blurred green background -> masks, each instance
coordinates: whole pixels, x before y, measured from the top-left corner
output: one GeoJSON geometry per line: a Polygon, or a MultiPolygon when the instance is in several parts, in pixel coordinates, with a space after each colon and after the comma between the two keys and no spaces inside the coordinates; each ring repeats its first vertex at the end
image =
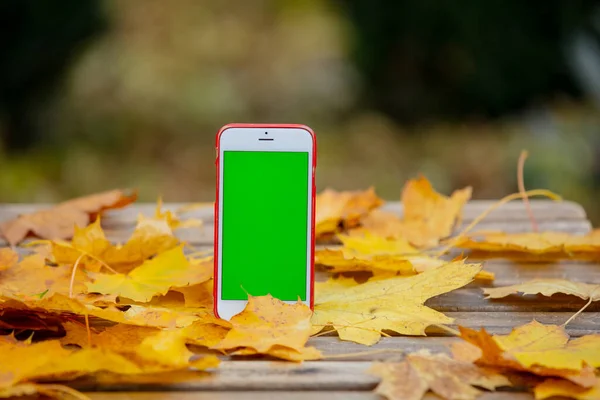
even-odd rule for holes
{"type": "Polygon", "coordinates": [[[421,171],[443,192],[472,184],[475,198],[497,198],[516,191],[516,161],[522,148],[530,151],[525,173],[527,188],[546,187],[583,204],[592,218],[600,224],[600,213],[595,200],[600,193],[600,7],[598,1],[445,0],[126,0],[3,0],[0,4],[0,202],[56,201],[115,187],[138,187],[142,200],[153,201],[161,194],[166,201],[211,201],[214,197],[214,136],[219,127],[230,122],[279,122],[308,124],[317,132],[319,149],[318,188],[352,189],[373,186],[386,199],[398,199],[403,182],[421,171]]]}

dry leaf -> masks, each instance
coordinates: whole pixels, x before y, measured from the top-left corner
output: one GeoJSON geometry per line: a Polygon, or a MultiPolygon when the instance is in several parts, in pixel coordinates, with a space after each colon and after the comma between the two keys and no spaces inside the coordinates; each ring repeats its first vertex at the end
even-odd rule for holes
{"type": "Polygon", "coordinates": [[[472,387],[477,386],[492,390],[498,387],[511,385],[507,378],[492,371],[477,366],[470,363],[453,360],[443,354],[430,354],[427,350],[407,355],[404,361],[399,363],[378,363],[373,365],[371,371],[383,379],[376,389],[377,393],[390,400],[420,400],[429,389],[444,399],[469,400],[474,399],[483,392],[472,387]]]}
{"type": "Polygon", "coordinates": [[[213,280],[211,279],[199,284],[183,287],[175,287],[170,290],[183,294],[184,297],[185,307],[204,307],[209,309],[213,309],[213,280]]]}
{"type": "Polygon", "coordinates": [[[381,236],[395,238],[404,238],[417,247],[432,247],[438,245],[440,240],[451,235],[455,226],[461,217],[463,207],[471,197],[472,188],[468,187],[454,192],[450,197],[443,196],[434,190],[430,182],[424,176],[408,181],[404,186],[401,198],[404,212],[402,220],[390,213],[374,213],[362,221],[364,229],[381,236]]]}
{"type": "Polygon", "coordinates": [[[29,311],[38,315],[48,315],[65,318],[70,315],[89,316],[120,323],[143,326],[151,326],[165,328],[186,327],[199,320],[203,320],[207,323],[220,323],[218,319],[213,315],[212,311],[204,308],[167,308],[150,306],[130,305],[125,312],[113,307],[100,308],[60,294],[54,295],[35,300],[25,300],[19,301],[11,299],[2,302],[0,298],[0,307],[4,310],[18,310],[29,311]]]}
{"type": "Polygon", "coordinates": [[[339,250],[320,250],[315,252],[315,263],[328,267],[333,272],[370,271],[376,270],[397,272],[404,275],[410,275],[430,269],[436,268],[448,262],[423,255],[404,239],[388,239],[365,232],[363,235],[337,235],[344,246],[339,250]]]}
{"type": "MultiPolygon", "coordinates": [[[[0,295],[5,298],[28,299],[33,297],[38,298],[42,296],[48,296],[55,293],[68,294],[72,272],[72,267],[62,265],[54,267],[46,265],[44,258],[39,255],[32,255],[24,258],[19,262],[8,269],[4,271],[0,271],[0,295]]],[[[86,290],[83,283],[89,279],[81,271],[77,271],[75,281],[73,288],[76,294],[82,293],[86,290]]]]}
{"type": "Polygon", "coordinates": [[[243,311],[231,318],[232,328],[221,342],[211,348],[219,350],[239,350],[234,354],[266,354],[276,357],[294,361],[301,361],[306,356],[312,359],[320,358],[320,353],[315,349],[306,350],[305,345],[310,335],[311,326],[310,321],[311,311],[304,303],[287,304],[271,296],[271,295],[257,297],[249,296],[248,303],[243,311]]]}
{"type": "Polygon", "coordinates": [[[77,399],[81,399],[85,398],[85,395],[67,386],[55,384],[45,384],[23,383],[3,389],[0,389],[0,398],[30,398],[25,396],[41,395],[45,398],[65,399],[70,398],[77,399]]]}
{"type": "Polygon", "coordinates": [[[59,241],[52,241],[52,251],[55,261],[60,264],[74,264],[84,254],[80,262],[85,268],[92,271],[98,271],[103,263],[121,272],[126,272],[155,255],[171,249],[177,246],[179,242],[166,221],[145,218],[141,217],[130,239],[123,245],[115,246],[107,240],[98,218],[93,224],[83,228],[75,227],[75,232],[71,242],[59,241]]]}
{"type": "Polygon", "coordinates": [[[508,296],[512,294],[523,293],[524,295],[541,294],[545,296],[551,296],[557,293],[562,293],[579,297],[585,300],[592,298],[592,302],[600,300],[600,285],[573,282],[562,279],[549,279],[536,279],[525,283],[502,287],[494,288],[484,288],[483,290],[486,297],[494,299],[508,296]]]}
{"type": "Polygon", "coordinates": [[[107,327],[103,330],[99,332],[92,330],[90,334],[91,343],[88,343],[88,331],[84,323],[69,321],[63,324],[66,334],[60,341],[63,345],[77,345],[81,347],[88,347],[89,345],[119,352],[129,351],[133,348],[141,344],[144,339],[160,332],[160,328],[122,324],[107,327]]]}
{"type": "Polygon", "coordinates": [[[58,204],[52,208],[22,215],[14,219],[0,224],[0,234],[5,237],[8,243],[15,245],[30,235],[46,239],[66,239],[72,236],[74,226],[86,226],[90,221],[90,217],[106,210],[125,207],[137,199],[137,193],[127,194],[121,190],[113,190],[105,192],[78,198],[58,204]]]}
{"type": "Polygon", "coordinates": [[[363,284],[357,284],[351,279],[339,279],[315,284],[315,309],[312,320],[316,333],[327,326],[331,326],[338,331],[340,339],[352,341],[367,345],[373,345],[379,341],[382,329],[408,335],[424,335],[427,327],[433,324],[450,324],[454,320],[422,304],[428,299],[459,288],[471,282],[481,268],[481,264],[466,264],[462,261],[455,261],[435,269],[426,271],[418,275],[406,277],[399,277],[383,280],[369,281],[363,284]]]}
{"type": "Polygon", "coordinates": [[[362,218],[367,215],[372,210],[380,206],[383,202],[375,193],[374,189],[371,188],[365,191],[352,191],[338,192],[328,189],[317,195],[316,200],[315,235],[317,239],[330,234],[337,232],[342,228],[348,229],[357,226],[362,218]]]}
{"type": "Polygon", "coordinates": [[[112,274],[90,273],[95,282],[87,283],[88,291],[106,294],[111,294],[137,301],[144,302],[150,301],[154,295],[165,295],[171,287],[189,286],[209,280],[212,276],[212,268],[202,268],[198,265],[191,265],[184,255],[182,245],[159,254],[151,260],[146,261],[140,266],[135,268],[127,274],[112,274]]]}
{"type": "Polygon", "coordinates": [[[600,252],[600,231],[596,230],[584,235],[578,235],[561,232],[531,232],[521,233],[487,232],[477,233],[463,238],[455,244],[456,247],[473,250],[482,253],[492,253],[489,255],[500,255],[518,258],[530,258],[540,260],[554,260],[563,258],[572,259],[598,259],[600,252]]]}
{"type": "Polygon", "coordinates": [[[468,342],[480,348],[482,352],[481,358],[477,362],[483,365],[506,368],[522,371],[527,371],[542,376],[553,376],[566,378],[582,386],[592,386],[597,382],[592,367],[600,367],[600,335],[589,335],[570,341],[563,327],[552,325],[545,325],[533,321],[525,325],[516,328],[508,335],[499,335],[491,336],[483,329],[479,332],[468,328],[460,327],[461,337],[468,342]]]}
{"type": "Polygon", "coordinates": [[[596,400],[600,399],[600,381],[595,385],[589,388],[583,388],[567,380],[549,379],[538,385],[534,389],[535,399],[540,400],[552,397],[563,397],[581,400],[596,400]]]}
{"type": "Polygon", "coordinates": [[[207,323],[203,321],[198,321],[182,329],[186,339],[186,343],[210,348],[220,343],[225,337],[231,326],[227,321],[222,321],[220,325],[213,323],[207,323]]]}
{"type": "Polygon", "coordinates": [[[166,221],[169,227],[173,230],[185,228],[197,227],[201,226],[203,222],[198,219],[193,219],[181,220],[176,214],[176,213],[168,210],[166,211],[162,211],[163,202],[160,197],[157,202],[157,205],[154,218],[158,220],[162,220],[166,221]]]}
{"type": "Polygon", "coordinates": [[[0,272],[6,270],[10,268],[15,264],[16,264],[19,258],[18,254],[13,250],[9,248],[0,248],[0,272]]]}

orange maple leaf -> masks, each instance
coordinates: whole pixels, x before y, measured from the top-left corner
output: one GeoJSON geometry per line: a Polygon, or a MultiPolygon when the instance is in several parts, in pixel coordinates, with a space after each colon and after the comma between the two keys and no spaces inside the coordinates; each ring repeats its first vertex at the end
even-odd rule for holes
{"type": "Polygon", "coordinates": [[[375,193],[374,189],[371,188],[365,191],[350,191],[338,192],[328,189],[320,193],[316,198],[315,235],[318,239],[339,231],[342,229],[348,229],[357,226],[364,217],[372,210],[380,206],[383,202],[375,193]]]}
{"type": "Polygon", "coordinates": [[[381,236],[395,238],[404,238],[417,247],[432,247],[438,245],[440,240],[451,235],[455,226],[460,219],[463,207],[470,198],[472,191],[470,187],[455,191],[450,197],[443,196],[434,190],[430,182],[424,176],[408,181],[403,188],[401,200],[404,212],[403,218],[399,218],[394,214],[379,210],[365,217],[362,221],[363,229],[381,236]]]}
{"type": "Polygon", "coordinates": [[[563,328],[555,325],[544,325],[535,321],[516,328],[508,335],[491,335],[484,329],[477,331],[467,328],[459,327],[462,339],[476,346],[481,350],[480,357],[476,362],[486,366],[506,368],[518,371],[526,371],[541,376],[547,376],[562,377],[585,387],[590,387],[597,383],[597,379],[594,373],[594,367],[600,366],[600,335],[588,335],[569,342],[569,337],[563,328]]]}
{"type": "Polygon", "coordinates": [[[296,304],[287,304],[271,296],[271,295],[257,297],[249,296],[248,304],[242,312],[231,318],[232,328],[223,340],[211,348],[219,350],[228,350],[241,355],[266,354],[279,358],[295,361],[321,358],[320,352],[312,347],[304,347],[310,335],[311,327],[310,319],[312,314],[311,310],[304,304],[300,302],[296,304]]]}

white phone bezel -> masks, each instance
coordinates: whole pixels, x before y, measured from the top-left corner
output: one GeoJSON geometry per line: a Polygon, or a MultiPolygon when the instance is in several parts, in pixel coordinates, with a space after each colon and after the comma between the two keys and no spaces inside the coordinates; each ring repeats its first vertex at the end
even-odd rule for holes
{"type": "MultiPolygon", "coordinates": [[[[308,199],[307,227],[307,234],[306,299],[304,303],[310,306],[311,290],[312,243],[312,222],[313,170],[313,138],[310,132],[301,128],[254,128],[232,127],[226,129],[221,133],[218,146],[219,184],[218,224],[217,230],[218,236],[217,251],[215,255],[217,260],[216,277],[217,281],[216,292],[216,312],[221,319],[229,320],[233,316],[241,312],[247,304],[247,300],[222,300],[222,240],[223,182],[224,171],[223,164],[223,152],[228,151],[263,151],[286,152],[295,151],[308,153],[307,174],[308,199]],[[260,139],[274,139],[272,140],[258,140],[260,139]]],[[[298,301],[285,301],[289,304],[294,304],[298,301]]]]}

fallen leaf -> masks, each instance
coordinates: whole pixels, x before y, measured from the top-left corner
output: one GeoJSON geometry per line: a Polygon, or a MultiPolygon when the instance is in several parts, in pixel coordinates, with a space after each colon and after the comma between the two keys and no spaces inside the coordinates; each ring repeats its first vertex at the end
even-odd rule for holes
{"type": "Polygon", "coordinates": [[[491,336],[483,329],[476,331],[468,328],[460,327],[461,337],[468,342],[480,348],[482,352],[481,357],[477,362],[483,365],[506,368],[522,371],[527,371],[542,376],[553,376],[566,378],[582,386],[588,387],[594,385],[596,381],[592,367],[600,367],[600,335],[587,335],[571,341],[562,326],[540,324],[536,321],[531,322],[516,328],[508,335],[499,335],[491,336]]]}
{"type": "Polygon", "coordinates": [[[201,226],[203,222],[198,219],[192,219],[182,220],[178,217],[176,213],[168,210],[162,212],[163,201],[162,203],[162,198],[158,198],[157,205],[155,212],[154,218],[159,220],[163,220],[167,222],[168,226],[173,230],[185,228],[197,227],[201,226]]]}
{"type": "Polygon", "coordinates": [[[207,323],[219,323],[220,320],[213,315],[212,311],[204,308],[168,308],[151,306],[129,305],[127,311],[122,311],[113,306],[104,308],[84,303],[79,300],[59,294],[54,295],[35,300],[20,300],[9,299],[2,302],[0,297],[0,307],[4,310],[26,310],[38,315],[50,315],[63,318],[74,315],[94,317],[109,321],[120,323],[143,326],[149,326],[165,328],[186,327],[199,320],[203,320],[207,323]]]}
{"type": "Polygon", "coordinates": [[[344,246],[339,250],[318,250],[315,254],[315,263],[326,266],[332,272],[371,271],[377,270],[388,271],[394,271],[404,275],[411,275],[446,264],[447,262],[436,258],[425,256],[403,238],[389,239],[366,232],[361,235],[337,235],[344,246]]]}
{"type": "Polygon", "coordinates": [[[213,280],[211,279],[205,282],[194,285],[182,287],[175,287],[170,290],[177,292],[182,293],[184,297],[185,307],[204,307],[209,309],[213,309],[213,280]]]}
{"type": "Polygon", "coordinates": [[[571,398],[581,400],[596,400],[600,399],[600,381],[595,385],[589,388],[584,388],[571,382],[566,380],[549,379],[534,387],[535,399],[540,400],[552,397],[560,397],[571,398]]]}
{"type": "Polygon", "coordinates": [[[490,253],[490,255],[539,260],[574,259],[598,260],[600,252],[600,231],[596,230],[584,235],[579,235],[562,232],[529,232],[521,233],[487,232],[476,233],[461,239],[454,245],[457,247],[474,251],[478,254],[490,253]]]}
{"type": "Polygon", "coordinates": [[[393,278],[383,280],[369,281],[363,284],[356,284],[353,279],[340,279],[316,284],[315,291],[316,296],[312,323],[317,328],[315,333],[330,325],[338,332],[340,339],[367,345],[373,345],[379,341],[382,329],[408,335],[424,335],[427,327],[434,324],[448,324],[453,322],[452,318],[423,305],[427,299],[459,288],[471,282],[481,268],[481,264],[466,264],[462,261],[456,261],[414,276],[393,278]]]}
{"type": "MultiPolygon", "coordinates": [[[[0,271],[0,295],[6,298],[25,299],[43,296],[47,296],[57,293],[68,295],[69,291],[72,272],[72,267],[64,265],[54,267],[47,265],[43,257],[39,255],[31,255],[24,258],[10,268],[4,271],[0,271]]],[[[84,293],[86,289],[83,283],[89,279],[81,271],[77,271],[74,283],[73,290],[75,294],[84,293]]]]}
{"type": "Polygon", "coordinates": [[[422,351],[405,356],[405,361],[398,363],[375,363],[371,369],[374,374],[380,376],[382,379],[375,392],[390,400],[420,400],[430,390],[444,399],[469,400],[474,399],[483,392],[472,387],[475,386],[481,387],[491,390],[501,386],[512,386],[507,378],[495,372],[477,366],[473,364],[454,360],[443,354],[431,354],[427,351],[422,351]]]}
{"type": "Polygon", "coordinates": [[[24,396],[42,395],[45,398],[66,399],[64,398],[84,399],[85,395],[67,386],[55,384],[45,384],[24,383],[2,389],[0,389],[0,398],[29,398],[24,396]]]}
{"type": "Polygon", "coordinates": [[[367,215],[372,210],[380,206],[383,202],[375,193],[374,189],[371,188],[365,191],[352,191],[338,192],[328,189],[320,193],[316,197],[315,235],[317,239],[330,234],[340,231],[341,228],[348,229],[357,226],[362,218],[367,215]]]}
{"type": "Polygon", "coordinates": [[[230,319],[232,327],[223,340],[212,348],[218,350],[238,350],[235,354],[266,354],[276,357],[299,362],[304,354],[309,355],[313,359],[320,358],[320,353],[316,350],[305,350],[305,345],[310,335],[311,326],[310,322],[311,314],[311,309],[301,302],[294,304],[287,304],[268,295],[256,297],[250,296],[245,309],[230,319]]]}
{"type": "Polygon", "coordinates": [[[450,197],[443,196],[434,190],[430,182],[424,176],[407,181],[403,189],[401,199],[404,212],[402,220],[392,213],[383,212],[373,213],[361,222],[364,229],[381,236],[393,238],[404,238],[417,247],[433,247],[439,244],[440,240],[451,235],[455,226],[461,217],[463,207],[471,197],[472,189],[468,187],[454,192],[450,197]]]}
{"type": "Polygon", "coordinates": [[[215,346],[221,342],[225,337],[231,326],[225,321],[219,325],[214,323],[207,323],[203,321],[197,321],[186,327],[182,331],[186,339],[186,343],[210,348],[215,346]]]}
{"type": "Polygon", "coordinates": [[[494,288],[484,288],[483,290],[486,297],[494,299],[508,296],[512,294],[523,293],[524,295],[541,294],[545,296],[551,296],[557,293],[563,293],[569,295],[573,295],[585,300],[592,298],[593,302],[600,300],[600,285],[575,282],[562,279],[554,279],[549,278],[545,279],[536,279],[525,283],[502,287],[494,288]]]}
{"type": "Polygon", "coordinates": [[[137,200],[137,193],[127,194],[121,190],[113,190],[105,192],[78,198],[61,203],[51,208],[20,216],[0,224],[0,233],[10,245],[15,245],[30,235],[46,239],[66,239],[72,236],[74,226],[86,226],[90,221],[90,217],[109,209],[122,208],[137,200]]]}
{"type": "Polygon", "coordinates": [[[59,241],[52,241],[52,253],[56,262],[60,264],[73,264],[83,255],[80,262],[86,269],[93,271],[99,271],[103,263],[120,272],[126,272],[139,265],[151,257],[176,247],[179,243],[178,239],[174,236],[171,229],[166,221],[145,218],[141,216],[130,239],[123,245],[113,245],[106,238],[99,219],[92,224],[84,228],[75,227],[75,232],[71,242],[59,241]]]}
{"type": "Polygon", "coordinates": [[[141,344],[144,339],[160,332],[159,328],[154,327],[119,324],[107,327],[103,330],[99,332],[91,331],[91,343],[88,343],[88,332],[84,323],[68,321],[63,325],[67,334],[59,341],[64,345],[70,344],[82,347],[88,347],[89,345],[123,353],[132,349],[141,344]]]}
{"type": "Polygon", "coordinates": [[[0,272],[6,270],[10,268],[17,263],[19,257],[17,253],[13,250],[9,248],[0,248],[0,272]]]}
{"type": "Polygon", "coordinates": [[[179,246],[159,254],[151,260],[145,261],[142,265],[131,270],[127,275],[118,273],[112,274],[90,273],[95,282],[86,284],[89,291],[105,294],[112,294],[131,299],[135,301],[146,302],[151,300],[153,296],[166,294],[171,287],[189,286],[209,280],[212,276],[212,269],[200,268],[196,265],[191,265],[183,253],[183,247],[179,246]]]}

